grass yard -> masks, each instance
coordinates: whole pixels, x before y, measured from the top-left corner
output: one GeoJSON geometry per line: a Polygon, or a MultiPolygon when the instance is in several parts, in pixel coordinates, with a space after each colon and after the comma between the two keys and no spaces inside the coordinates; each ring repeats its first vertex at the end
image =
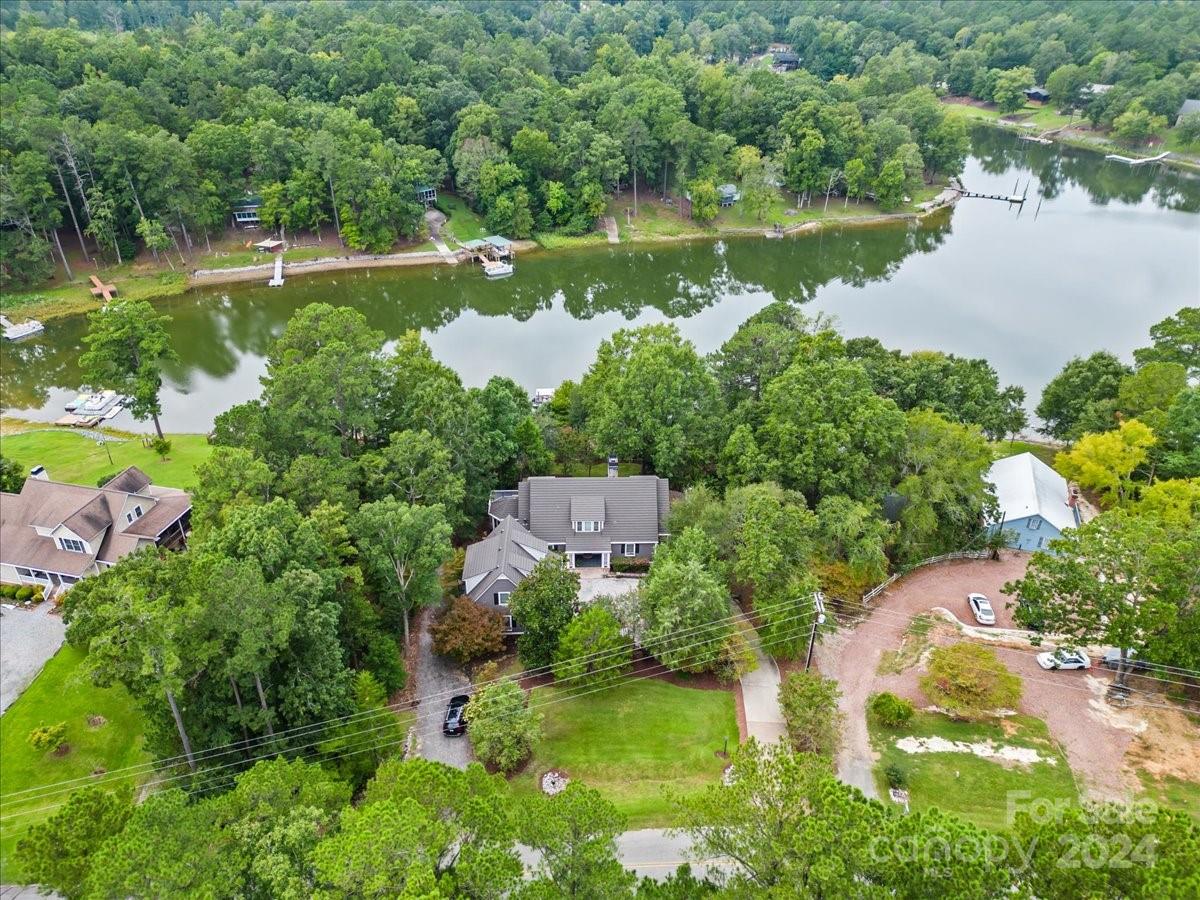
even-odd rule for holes
{"type": "Polygon", "coordinates": [[[470,209],[464,200],[451,194],[439,194],[437,205],[447,216],[447,222],[444,228],[446,232],[460,242],[481,238],[488,235],[481,217],[470,209]]]}
{"type": "MultiPolygon", "coordinates": [[[[9,803],[5,798],[11,793],[59,781],[83,777],[101,768],[110,772],[150,761],[143,748],[143,721],[124,688],[96,688],[82,667],[84,653],[65,644],[24,692],[0,718],[0,814],[5,817],[29,809],[39,809],[62,802],[66,795],[39,798],[35,795],[9,803]],[[62,757],[34,751],[27,742],[28,734],[34,727],[66,722],[70,751],[62,757]],[[95,728],[88,723],[89,716],[101,716],[107,721],[95,728]]],[[[5,821],[0,840],[0,883],[20,882],[22,876],[11,858],[17,842],[27,828],[49,816],[50,810],[5,821]]]]}
{"type": "Polygon", "coordinates": [[[1060,448],[1045,444],[1018,440],[1011,441],[997,441],[992,444],[997,459],[1028,452],[1032,453],[1035,457],[1053,468],[1055,456],[1060,452],[1060,448]]]}
{"type": "Polygon", "coordinates": [[[556,703],[579,692],[550,686],[535,689],[533,702],[545,704],[544,734],[524,772],[512,781],[518,795],[538,792],[538,779],[549,769],[558,769],[600,791],[629,817],[629,828],[664,826],[672,822],[672,808],[663,791],[693,792],[717,781],[727,763],[716,755],[726,744],[735,748],[739,738],[732,692],[682,688],[657,679],[642,679],[556,703]]]}
{"type": "Polygon", "coordinates": [[[100,445],[82,434],[67,429],[9,432],[6,421],[5,431],[0,437],[0,449],[5,457],[11,458],[25,471],[35,465],[45,465],[52,480],[95,486],[100,477],[110,473],[115,474],[132,464],[141,468],[157,485],[187,489],[195,483],[195,467],[207,458],[212,449],[204,435],[192,434],[168,434],[173,448],[165,462],[152,449],[143,445],[140,436],[131,436],[125,440],[100,445]]]}
{"type": "MultiPolygon", "coordinates": [[[[220,269],[273,264],[275,254],[250,250],[237,250],[222,254],[202,257],[195,268],[203,269],[220,269]]],[[[284,254],[285,262],[292,263],[325,257],[345,255],[345,251],[335,245],[330,247],[314,246],[288,249],[284,254]]]]}
{"type": "Polygon", "coordinates": [[[534,233],[534,239],[544,250],[559,250],[608,244],[607,233],[593,232],[582,235],[567,235],[548,232],[534,233]]]}
{"type": "Polygon", "coordinates": [[[1171,776],[1164,776],[1157,778],[1143,771],[1139,771],[1138,776],[1144,790],[1144,797],[1161,805],[1186,812],[1200,825],[1200,784],[1171,776]]]}
{"type": "MultiPolygon", "coordinates": [[[[945,103],[949,114],[969,119],[996,120],[1003,118],[1014,121],[1032,123],[1042,131],[1066,125],[1072,122],[1087,121],[1077,115],[1073,117],[1058,112],[1053,105],[1041,105],[1027,104],[1015,112],[1006,114],[1002,113],[993,106],[983,107],[958,103],[945,103]]],[[[1032,133],[1039,133],[1034,129],[1027,129],[1032,133]]]]}
{"type": "MultiPolygon", "coordinates": [[[[85,312],[99,307],[99,301],[91,295],[87,276],[95,270],[84,269],[74,281],[25,292],[0,292],[0,309],[17,321],[29,318],[44,320],[85,312]]],[[[119,299],[144,300],[183,293],[187,290],[187,277],[184,272],[156,271],[147,273],[135,271],[132,264],[128,263],[123,266],[104,269],[98,276],[105,282],[116,284],[119,299]]]]}
{"type": "Polygon", "coordinates": [[[876,782],[883,797],[887,797],[886,766],[897,765],[906,773],[911,806],[915,811],[936,806],[988,829],[1001,830],[1007,828],[1008,792],[1029,791],[1028,797],[1078,802],[1078,790],[1064,753],[1051,738],[1045,722],[1025,715],[987,722],[959,722],[937,713],[916,712],[908,725],[896,730],[884,727],[869,718],[869,726],[873,747],[881,755],[875,769],[876,782]],[[1029,764],[1001,763],[966,752],[907,753],[896,747],[896,740],[909,735],[975,743],[991,741],[995,744],[1030,748],[1055,761],[1029,764]]]}

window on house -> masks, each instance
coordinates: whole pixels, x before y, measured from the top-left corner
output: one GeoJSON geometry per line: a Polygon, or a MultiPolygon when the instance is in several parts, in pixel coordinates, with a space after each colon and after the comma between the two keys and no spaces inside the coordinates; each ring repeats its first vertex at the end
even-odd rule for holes
{"type": "Polygon", "coordinates": [[[1044,538],[1040,537],[1038,539],[1037,545],[1038,549],[1043,547],[1044,538]]]}
{"type": "Polygon", "coordinates": [[[127,523],[131,523],[143,515],[143,510],[140,505],[136,505],[133,509],[126,514],[127,523]]]}
{"type": "Polygon", "coordinates": [[[503,617],[504,621],[504,627],[506,631],[513,631],[513,617],[510,615],[506,615],[503,617]]]}
{"type": "Polygon", "coordinates": [[[79,553],[85,553],[86,549],[83,542],[75,539],[67,538],[59,538],[59,545],[62,549],[79,553]]]}
{"type": "Polygon", "coordinates": [[[17,567],[16,569],[18,576],[23,577],[29,578],[33,577],[32,570],[22,567],[17,567]]]}
{"type": "Polygon", "coordinates": [[[577,520],[573,523],[575,532],[598,532],[602,530],[602,522],[593,520],[577,520]]]}
{"type": "Polygon", "coordinates": [[[1027,526],[1029,530],[1039,530],[1041,522],[1040,518],[1036,517],[1030,518],[1027,526]]]}
{"type": "Polygon", "coordinates": [[[494,603],[498,606],[508,606],[509,604],[510,592],[497,592],[494,596],[494,603]]]}
{"type": "Polygon", "coordinates": [[[626,543],[622,545],[622,554],[627,557],[632,557],[637,555],[637,543],[626,543]]]}

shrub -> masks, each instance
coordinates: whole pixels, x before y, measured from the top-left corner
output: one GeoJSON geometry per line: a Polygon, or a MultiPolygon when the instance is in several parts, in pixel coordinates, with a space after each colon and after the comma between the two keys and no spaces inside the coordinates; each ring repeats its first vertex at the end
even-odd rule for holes
{"type": "Polygon", "coordinates": [[[840,693],[836,682],[813,673],[803,671],[790,674],[780,687],[780,702],[790,742],[796,751],[817,754],[832,758],[838,751],[841,741],[844,717],[838,708],[840,693]]]}
{"type": "Polygon", "coordinates": [[[922,677],[920,684],[922,689],[932,702],[948,711],[953,717],[967,719],[986,717],[1001,708],[1015,708],[1021,697],[1022,685],[1020,678],[1008,671],[992,649],[973,643],[960,643],[947,647],[936,648],[932,651],[928,674],[922,677]]]}
{"type": "Polygon", "coordinates": [[[889,692],[883,692],[872,695],[869,702],[869,710],[879,723],[890,728],[900,727],[908,723],[915,711],[912,703],[889,692]]]}
{"type": "Polygon", "coordinates": [[[478,681],[484,685],[473,695],[466,708],[466,715],[472,746],[478,758],[485,764],[507,774],[515,770],[531,754],[533,743],[541,737],[541,715],[528,706],[525,693],[518,683],[510,677],[494,682],[496,667],[490,664],[479,673],[478,681]]]}
{"type": "Polygon", "coordinates": [[[459,596],[452,603],[449,608],[431,628],[434,649],[439,653],[450,657],[463,664],[504,650],[503,621],[500,615],[478,604],[466,596],[459,596]]]}
{"type": "Polygon", "coordinates": [[[19,602],[24,602],[31,599],[34,592],[32,587],[26,586],[22,586],[15,592],[15,599],[19,602]]]}
{"type": "Polygon", "coordinates": [[[732,683],[757,667],[757,662],[754,652],[740,631],[734,630],[720,646],[718,655],[713,667],[713,671],[721,683],[732,683]]]}
{"type": "Polygon", "coordinates": [[[34,750],[40,752],[56,751],[65,744],[66,738],[67,726],[64,721],[56,724],[40,726],[32,730],[28,737],[29,743],[34,750]]]}
{"type": "Polygon", "coordinates": [[[889,787],[895,789],[903,789],[907,783],[907,775],[904,769],[895,763],[891,763],[886,766],[884,771],[889,787]]]}
{"type": "Polygon", "coordinates": [[[45,598],[45,590],[42,586],[38,586],[33,589],[33,593],[31,599],[34,604],[43,602],[45,598]]]}
{"type": "Polygon", "coordinates": [[[161,460],[165,461],[172,449],[172,443],[170,439],[155,437],[151,444],[155,453],[159,456],[161,460]]]}
{"type": "Polygon", "coordinates": [[[620,624],[611,612],[603,606],[592,604],[570,622],[561,637],[554,664],[555,678],[562,680],[571,680],[572,684],[601,686],[613,683],[627,673],[632,657],[632,641],[622,634],[620,624]]]}
{"type": "Polygon", "coordinates": [[[462,574],[465,561],[465,548],[456,548],[451,557],[442,567],[440,571],[440,578],[443,594],[449,596],[459,590],[462,582],[462,574]]]}
{"type": "Polygon", "coordinates": [[[365,636],[365,650],[363,654],[362,664],[388,696],[404,688],[407,681],[407,675],[397,640],[394,636],[383,629],[371,629],[365,636]]]}
{"type": "Polygon", "coordinates": [[[0,596],[9,599],[15,599],[19,586],[11,584],[2,584],[0,587],[0,596]]]}
{"type": "Polygon", "coordinates": [[[610,565],[611,571],[617,573],[644,573],[649,571],[650,563],[649,559],[635,558],[618,558],[611,560],[610,565]]]}
{"type": "Polygon", "coordinates": [[[120,473],[114,472],[105,473],[96,480],[96,487],[102,487],[114,478],[120,473]]]}

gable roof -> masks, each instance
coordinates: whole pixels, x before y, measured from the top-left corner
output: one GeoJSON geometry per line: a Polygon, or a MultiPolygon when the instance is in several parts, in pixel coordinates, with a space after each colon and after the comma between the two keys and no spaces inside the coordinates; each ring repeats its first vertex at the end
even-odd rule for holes
{"type": "Polygon", "coordinates": [[[512,517],[507,515],[486,538],[467,547],[462,576],[466,593],[477,601],[487,595],[491,587],[497,580],[504,578],[514,585],[530,574],[537,562],[550,552],[546,543],[533,536],[512,517]]]}
{"type": "Polygon", "coordinates": [[[657,543],[663,533],[669,499],[669,485],[666,479],[652,475],[618,477],[568,477],[540,476],[524,479],[518,487],[518,519],[535,536],[550,543],[563,544],[569,552],[590,552],[607,551],[613,542],[657,543]],[[603,531],[576,533],[571,525],[577,511],[591,520],[603,520],[603,531]]]}
{"type": "Polygon", "coordinates": [[[96,561],[112,563],[143,545],[153,542],[191,509],[191,499],[185,491],[151,485],[143,472],[131,467],[101,488],[52,481],[40,478],[26,478],[20,494],[0,494],[0,561],[6,564],[39,569],[64,575],[79,576],[87,572],[96,561]],[[92,555],[60,549],[53,538],[38,533],[38,529],[49,531],[62,525],[91,545],[92,555]],[[130,497],[142,498],[145,514],[130,523],[119,517],[130,497]],[[109,488],[118,479],[130,484],[138,483],[140,475],[147,483],[137,493],[109,488]]]}
{"type": "Polygon", "coordinates": [[[139,493],[151,484],[150,478],[136,466],[130,466],[101,486],[104,490],[123,491],[129,493],[139,493]]]}
{"type": "Polygon", "coordinates": [[[1077,526],[1075,511],[1069,504],[1069,489],[1066,480],[1050,467],[1029,452],[997,460],[990,468],[986,479],[994,485],[997,501],[1004,521],[1014,521],[1038,514],[1060,531],[1077,526]]]}
{"type": "Polygon", "coordinates": [[[1189,99],[1183,101],[1177,113],[1177,119],[1193,113],[1200,113],[1200,99],[1189,99]]]}

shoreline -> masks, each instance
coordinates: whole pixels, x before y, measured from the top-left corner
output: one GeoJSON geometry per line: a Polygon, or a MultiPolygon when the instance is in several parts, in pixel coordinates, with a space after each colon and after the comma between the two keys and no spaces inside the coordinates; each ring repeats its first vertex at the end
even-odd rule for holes
{"type": "MultiPolygon", "coordinates": [[[[734,238],[782,238],[814,233],[830,228],[860,227],[865,228],[920,221],[953,208],[958,196],[943,199],[948,191],[927,203],[928,208],[918,212],[883,213],[865,216],[834,216],[787,226],[777,233],[768,228],[733,228],[668,235],[649,235],[630,238],[620,243],[636,246],[734,238]]],[[[438,251],[422,251],[392,254],[332,256],[284,264],[284,279],[320,273],[364,269],[471,264],[464,250],[457,250],[452,261],[438,251]]],[[[268,280],[273,273],[274,263],[223,269],[197,269],[187,274],[185,280],[138,298],[151,302],[178,295],[197,287],[206,287],[268,280]]],[[[80,302],[68,304],[51,301],[27,304],[6,313],[15,320],[37,319],[44,322],[85,314],[102,306],[90,298],[81,297],[80,302]]],[[[517,253],[569,254],[580,247],[547,248],[532,239],[512,242],[517,253]]],[[[595,243],[597,247],[618,245],[595,243]]]]}

